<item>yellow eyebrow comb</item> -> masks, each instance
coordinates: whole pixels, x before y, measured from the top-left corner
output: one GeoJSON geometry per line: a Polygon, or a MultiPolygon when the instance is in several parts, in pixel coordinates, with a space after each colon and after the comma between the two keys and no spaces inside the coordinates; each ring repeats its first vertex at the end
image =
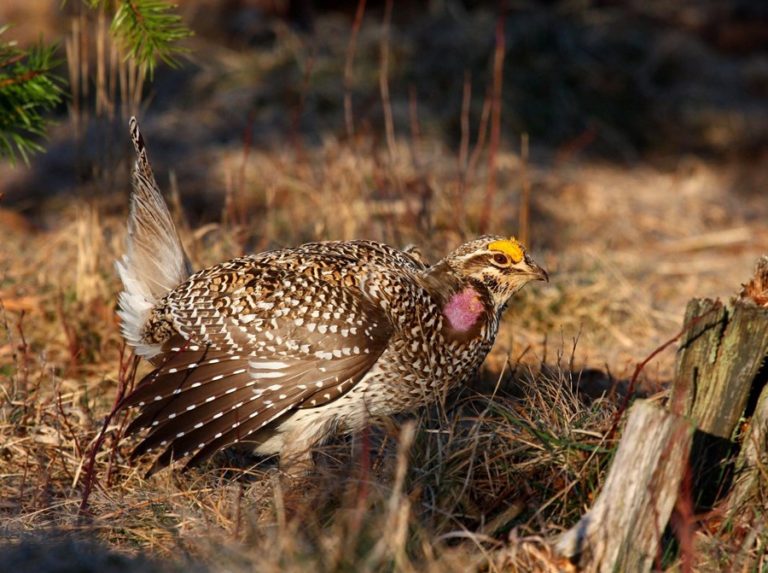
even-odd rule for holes
{"type": "Polygon", "coordinates": [[[524,251],[523,247],[513,236],[508,239],[506,239],[495,241],[489,244],[488,249],[494,251],[499,251],[507,255],[512,259],[513,263],[518,263],[524,258],[524,251]]]}

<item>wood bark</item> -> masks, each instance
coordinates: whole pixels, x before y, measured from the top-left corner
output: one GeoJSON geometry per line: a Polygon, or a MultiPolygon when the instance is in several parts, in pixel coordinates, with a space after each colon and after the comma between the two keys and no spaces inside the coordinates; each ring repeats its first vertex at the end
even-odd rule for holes
{"type": "Polygon", "coordinates": [[[685,418],[660,409],[645,401],[639,400],[631,408],[622,439],[602,491],[594,505],[577,524],[558,539],[555,546],[556,550],[584,571],[605,573],[617,571],[630,572],[648,572],[658,558],[661,537],[666,527],[677,498],[681,481],[686,469],[693,436],[693,426],[685,418]]]}
{"type": "Polygon", "coordinates": [[[677,368],[666,413],[641,400],[633,406],[617,452],[601,494],[590,511],[555,543],[555,550],[583,571],[608,572],[616,571],[645,572],[651,568],[658,557],[660,541],[678,497],[683,477],[690,467],[695,508],[698,512],[711,507],[730,491],[725,507],[729,522],[753,523],[768,502],[768,315],[768,256],[759,261],[754,277],[742,290],[739,296],[727,304],[707,299],[691,300],[686,310],[685,327],[678,353],[677,368]],[[738,425],[751,417],[746,432],[738,425]]]}
{"type": "MultiPolygon", "coordinates": [[[[726,504],[726,513],[730,522],[754,523],[757,517],[764,514],[768,502],[768,358],[765,354],[761,368],[752,384],[752,395],[757,397],[752,411],[751,420],[743,438],[741,448],[735,464],[734,483],[726,504]]],[[[762,320],[768,323],[768,256],[763,256],[757,263],[754,275],[750,281],[743,286],[739,299],[743,304],[752,306],[763,312],[762,320]]],[[[760,348],[753,350],[759,352],[760,348]]]]}
{"type": "Polygon", "coordinates": [[[727,502],[727,515],[731,520],[748,521],[754,516],[754,510],[764,512],[768,504],[768,385],[765,385],[759,397],[749,427],[745,435],[740,453],[737,459],[735,471],[734,484],[727,502]]]}
{"type": "Polygon", "coordinates": [[[670,399],[670,410],[675,413],[690,417],[700,431],[727,440],[732,438],[738,422],[743,414],[755,380],[768,353],[768,310],[742,300],[737,300],[732,304],[724,305],[718,301],[695,299],[689,302],[684,323],[690,326],[681,342],[676,375],[670,399]]]}
{"type": "Polygon", "coordinates": [[[759,478],[754,472],[766,455],[766,413],[759,408],[768,409],[762,396],[756,410],[757,396],[764,391],[768,368],[768,259],[764,256],[758,263],[753,277],[743,288],[740,295],[727,304],[709,300],[691,300],[687,308],[685,322],[688,327],[680,345],[676,375],[670,396],[669,409],[675,413],[690,417],[697,427],[691,454],[696,510],[706,512],[725,497],[734,478],[736,489],[729,496],[730,516],[744,500],[756,497],[759,478]],[[739,423],[753,416],[748,434],[739,436],[739,423]]]}

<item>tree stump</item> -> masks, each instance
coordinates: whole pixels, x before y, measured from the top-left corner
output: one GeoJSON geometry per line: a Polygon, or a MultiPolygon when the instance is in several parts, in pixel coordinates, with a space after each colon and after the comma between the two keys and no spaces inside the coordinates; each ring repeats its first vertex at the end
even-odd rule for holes
{"type": "Polygon", "coordinates": [[[727,304],[705,299],[693,299],[687,307],[683,333],[667,412],[641,401],[634,404],[603,490],[594,505],[580,521],[555,542],[555,550],[583,571],[607,572],[620,571],[643,572],[651,568],[658,557],[661,539],[680,492],[681,484],[691,461],[693,495],[699,509],[712,506],[733,486],[725,506],[727,516],[750,525],[768,501],[768,332],[768,256],[759,261],[754,277],[734,300],[727,304]],[[734,438],[740,437],[740,421],[751,418],[740,445],[734,438]],[[736,457],[733,485],[726,477],[725,467],[733,464],[736,457]]]}
{"type": "Polygon", "coordinates": [[[695,299],[689,302],[684,323],[691,325],[681,343],[676,375],[670,399],[670,410],[674,413],[690,417],[701,431],[722,438],[731,439],[737,424],[744,411],[755,381],[768,352],[768,309],[758,307],[741,298],[728,305],[724,305],[717,301],[695,299]]]}
{"type": "MultiPolygon", "coordinates": [[[[682,339],[678,355],[677,368],[668,406],[673,413],[690,417],[697,427],[692,454],[694,500],[699,510],[709,509],[724,496],[730,486],[732,461],[740,446],[735,440],[740,421],[751,416],[758,396],[765,386],[768,349],[768,258],[764,257],[758,262],[754,277],[742,290],[741,294],[727,304],[706,299],[689,301],[684,324],[689,326],[682,339]]],[[[762,438],[762,444],[750,446],[745,440],[742,445],[766,452],[765,431],[753,423],[753,440],[762,438]]],[[[739,456],[741,468],[760,459],[760,453],[743,451],[739,456]]]]}
{"type": "Polygon", "coordinates": [[[745,434],[742,447],[736,462],[734,485],[727,501],[727,514],[730,520],[749,522],[755,517],[755,510],[763,512],[768,505],[768,480],[764,472],[768,466],[768,393],[768,386],[764,386],[758,400],[748,430],[745,434]]]}
{"type": "Polygon", "coordinates": [[[604,573],[617,571],[634,572],[648,572],[659,556],[660,541],[678,496],[681,481],[687,466],[694,428],[687,419],[659,409],[648,402],[640,400],[633,404],[620,444],[602,491],[594,505],[577,524],[558,539],[555,546],[556,551],[577,565],[580,570],[604,573]]]}
{"type": "MultiPolygon", "coordinates": [[[[757,398],[752,403],[748,402],[746,415],[752,414],[748,427],[744,432],[741,448],[735,464],[734,484],[726,504],[726,514],[730,521],[751,522],[768,507],[768,477],[765,472],[768,467],[768,357],[765,357],[760,370],[753,383],[752,396],[757,398]]],[[[752,305],[762,311],[764,318],[768,321],[768,257],[763,256],[758,262],[754,276],[743,288],[740,297],[744,304],[752,305]]]]}

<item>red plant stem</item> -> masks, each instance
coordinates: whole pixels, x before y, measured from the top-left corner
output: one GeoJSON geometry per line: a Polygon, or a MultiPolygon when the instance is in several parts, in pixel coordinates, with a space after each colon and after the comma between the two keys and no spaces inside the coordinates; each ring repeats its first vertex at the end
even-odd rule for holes
{"type": "Polygon", "coordinates": [[[128,382],[130,377],[125,375],[126,369],[123,368],[124,361],[122,359],[126,348],[123,342],[120,360],[120,373],[118,381],[118,387],[114,402],[111,410],[104,420],[101,429],[95,442],[89,453],[88,460],[84,476],[84,484],[81,502],[78,511],[78,517],[83,518],[89,515],[88,503],[95,481],[95,469],[96,455],[101,448],[105,439],[107,430],[112,420],[119,410],[128,389],[128,382]]]}
{"type": "Polygon", "coordinates": [[[487,134],[487,128],[490,115],[491,101],[491,90],[486,88],[486,93],[484,97],[477,134],[477,138],[467,165],[467,172],[466,177],[467,181],[472,180],[477,168],[480,156],[483,151],[487,134]]]}
{"type": "Polygon", "coordinates": [[[390,30],[391,19],[393,4],[393,0],[387,0],[385,8],[382,26],[383,26],[383,33],[380,48],[380,63],[379,84],[385,123],[386,138],[391,164],[394,165],[396,158],[396,145],[394,125],[390,96],[388,77],[389,67],[389,52],[390,30]]]}
{"type": "Polygon", "coordinates": [[[465,231],[465,217],[466,195],[468,184],[468,165],[470,130],[470,111],[472,87],[471,84],[471,72],[465,69],[462,93],[462,100],[460,120],[461,134],[460,142],[457,161],[458,177],[455,199],[458,226],[463,238],[465,231]]]}
{"type": "MultiPolygon", "coordinates": [[[[123,386],[127,389],[122,393],[127,396],[132,390],[134,386],[138,365],[140,361],[139,357],[134,355],[129,357],[130,365],[126,365],[126,360],[123,359],[127,348],[124,342],[121,349],[119,361],[119,386],[123,386]]],[[[113,463],[117,455],[118,445],[127,425],[128,417],[124,416],[118,430],[112,446],[106,472],[105,480],[108,488],[111,484],[113,463]]],[[[118,410],[120,409],[120,405],[118,405],[118,410]]]]}
{"type": "Polygon", "coordinates": [[[497,173],[496,159],[500,142],[503,75],[503,71],[505,51],[505,19],[503,10],[498,16],[495,35],[496,45],[494,53],[493,82],[491,105],[491,131],[489,145],[488,168],[488,175],[482,212],[479,225],[481,233],[486,233],[490,227],[493,205],[497,189],[496,177],[497,173]]]}
{"type": "Polygon", "coordinates": [[[19,315],[19,320],[17,325],[17,329],[21,342],[19,345],[19,349],[22,357],[21,361],[20,378],[18,378],[20,390],[26,395],[28,391],[29,373],[29,364],[30,360],[29,351],[29,346],[26,340],[24,331],[23,322],[26,312],[25,310],[22,310],[19,315]]]}
{"type": "MultiPolygon", "coordinates": [[[[254,111],[252,109],[248,115],[246,126],[243,131],[242,142],[242,159],[241,161],[237,193],[237,197],[233,198],[232,207],[231,219],[240,230],[247,228],[245,199],[246,193],[246,174],[248,161],[253,142],[254,111]]],[[[240,241],[240,252],[245,252],[245,238],[243,234],[238,233],[240,241]]]]}
{"type": "Polygon", "coordinates": [[[13,85],[21,84],[27,82],[44,73],[43,71],[37,70],[31,70],[12,78],[7,78],[3,80],[0,80],[0,89],[3,89],[13,85]]]}
{"type": "Polygon", "coordinates": [[[637,380],[640,374],[647,364],[662,352],[681,338],[686,333],[708,315],[719,308],[719,305],[715,305],[712,309],[702,315],[695,317],[683,326],[681,330],[673,337],[654,350],[642,361],[636,366],[624,397],[619,408],[614,415],[612,425],[606,437],[606,441],[610,441],[614,436],[623,415],[626,410],[633,395],[637,380]]]}
{"type": "Polygon", "coordinates": [[[421,128],[418,113],[418,94],[415,86],[411,85],[409,89],[409,110],[411,133],[411,152],[413,165],[416,169],[420,169],[419,151],[419,147],[421,140],[421,128]]]}
{"type": "Polygon", "coordinates": [[[519,216],[519,239],[525,245],[529,245],[530,235],[530,211],[531,183],[528,174],[529,148],[529,137],[527,133],[524,133],[521,138],[521,152],[520,156],[521,162],[521,173],[520,173],[522,189],[519,216]]]}
{"type": "Polygon", "coordinates": [[[72,439],[74,445],[76,456],[82,456],[82,448],[77,433],[69,421],[64,411],[61,394],[61,390],[55,390],[55,402],[57,413],[60,418],[63,425],[65,427],[69,434],[70,439],[72,439]]]}
{"type": "Polygon", "coordinates": [[[343,83],[344,93],[344,108],[346,129],[348,138],[352,139],[354,135],[354,118],[353,113],[351,88],[353,69],[353,64],[356,50],[357,40],[366,8],[366,0],[359,0],[353,22],[351,34],[346,54],[345,62],[343,83]]]}
{"type": "MultiPolygon", "coordinates": [[[[696,530],[697,517],[694,513],[693,488],[693,472],[689,463],[681,482],[679,494],[672,514],[670,518],[670,523],[680,546],[681,570],[685,573],[692,573],[695,554],[695,542],[694,537],[696,530]]],[[[657,561],[660,565],[662,555],[658,555],[657,561]]]]}

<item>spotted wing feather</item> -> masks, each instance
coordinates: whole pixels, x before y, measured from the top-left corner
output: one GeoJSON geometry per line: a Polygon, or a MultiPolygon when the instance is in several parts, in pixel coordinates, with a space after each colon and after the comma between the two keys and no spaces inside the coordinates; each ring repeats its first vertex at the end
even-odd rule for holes
{"type": "Polygon", "coordinates": [[[326,275],[313,276],[313,282],[296,280],[296,271],[301,276],[301,263],[288,264],[272,259],[241,258],[193,276],[182,292],[172,292],[165,304],[179,335],[167,346],[163,362],[139,384],[123,405],[139,407],[142,411],[129,428],[133,432],[147,427],[148,434],[135,450],[136,455],[159,448],[165,448],[153,467],[154,472],[172,461],[197,452],[189,463],[197,463],[222,448],[247,438],[258,440],[256,434],[278,418],[297,408],[317,407],[341,396],[361,380],[386,348],[393,328],[384,312],[349,284],[337,261],[326,262],[326,275]],[[293,273],[290,283],[285,275],[293,273]]]}

